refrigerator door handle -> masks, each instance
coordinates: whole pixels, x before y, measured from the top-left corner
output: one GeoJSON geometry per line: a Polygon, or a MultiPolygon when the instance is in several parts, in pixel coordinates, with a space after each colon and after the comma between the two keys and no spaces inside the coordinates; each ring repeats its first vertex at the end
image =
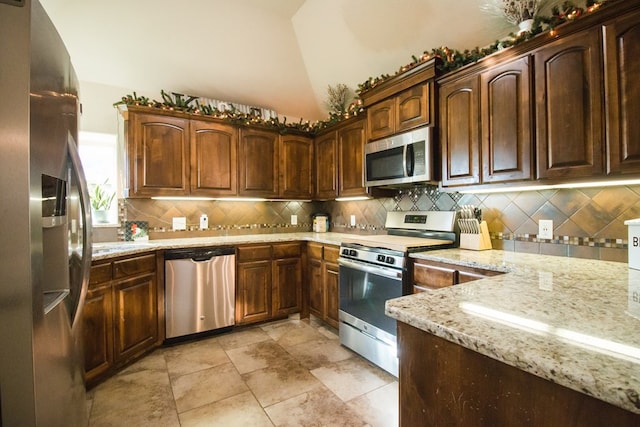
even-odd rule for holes
{"type": "Polygon", "coordinates": [[[73,331],[78,328],[77,324],[81,321],[80,315],[86,296],[88,286],[92,256],[92,223],[90,203],[88,189],[83,169],[75,140],[72,135],[68,133],[67,143],[69,156],[71,161],[72,168],[71,172],[74,176],[78,187],[78,192],[81,214],[81,224],[76,225],[82,229],[82,253],[80,282],[79,287],[80,291],[76,295],[77,301],[74,302],[74,311],[71,315],[72,322],[71,326],[73,331]]]}

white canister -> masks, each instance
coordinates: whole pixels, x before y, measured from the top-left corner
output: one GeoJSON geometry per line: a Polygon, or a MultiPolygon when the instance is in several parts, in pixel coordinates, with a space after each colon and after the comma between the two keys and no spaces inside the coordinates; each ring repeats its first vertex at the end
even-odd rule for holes
{"type": "Polygon", "coordinates": [[[327,232],[329,228],[329,216],[324,214],[315,214],[313,218],[313,231],[316,232],[327,232]]]}

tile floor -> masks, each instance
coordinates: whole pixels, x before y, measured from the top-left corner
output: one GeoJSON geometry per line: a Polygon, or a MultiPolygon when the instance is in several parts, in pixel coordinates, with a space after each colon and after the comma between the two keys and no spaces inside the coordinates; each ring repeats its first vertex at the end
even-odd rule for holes
{"type": "Polygon", "coordinates": [[[89,391],[90,426],[300,426],[396,426],[398,422],[398,382],[395,378],[339,344],[336,331],[317,319],[292,318],[265,324],[170,347],[162,347],[89,391]]]}

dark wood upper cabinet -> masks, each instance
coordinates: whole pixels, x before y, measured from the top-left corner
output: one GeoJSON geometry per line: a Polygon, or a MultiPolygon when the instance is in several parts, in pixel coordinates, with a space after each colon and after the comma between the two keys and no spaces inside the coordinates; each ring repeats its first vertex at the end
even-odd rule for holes
{"type": "Polygon", "coordinates": [[[280,147],[279,151],[280,157],[280,196],[284,198],[295,199],[311,199],[313,196],[313,183],[314,149],[313,139],[302,136],[289,134],[280,136],[280,147]]]}
{"type": "Polygon", "coordinates": [[[278,198],[278,171],[279,167],[278,144],[278,134],[274,132],[245,128],[240,131],[238,172],[239,176],[239,196],[278,198]]]}
{"type": "Polygon", "coordinates": [[[337,131],[339,160],[338,161],[339,169],[339,196],[344,197],[362,196],[367,194],[367,190],[364,185],[364,147],[366,139],[365,126],[366,128],[366,120],[362,119],[341,128],[337,131]]]}
{"type": "Polygon", "coordinates": [[[190,124],[191,156],[191,194],[207,196],[232,196],[237,195],[237,146],[238,142],[237,129],[232,126],[208,121],[192,120],[190,124]]]}
{"type": "Polygon", "coordinates": [[[406,71],[379,84],[361,95],[364,105],[367,109],[367,135],[370,140],[376,140],[422,126],[431,125],[434,121],[434,79],[436,75],[436,58],[422,63],[406,71]]]}
{"type": "Polygon", "coordinates": [[[638,60],[640,56],[640,11],[636,11],[625,16],[619,17],[604,24],[604,52],[605,76],[607,147],[607,173],[614,175],[629,173],[638,173],[640,169],[640,105],[640,68],[638,60]]]}
{"type": "Polygon", "coordinates": [[[536,95],[537,175],[538,179],[555,178],[577,178],[597,175],[603,173],[603,108],[601,34],[601,27],[595,27],[563,37],[546,45],[534,53],[536,95]]]}
{"type": "Polygon", "coordinates": [[[439,98],[440,127],[439,131],[442,160],[442,185],[447,186],[470,184],[476,184],[480,182],[480,138],[479,75],[475,73],[460,79],[444,82],[440,87],[439,98]]]}
{"type": "Polygon", "coordinates": [[[530,66],[530,58],[526,56],[489,69],[481,74],[481,82],[482,182],[486,183],[525,180],[532,179],[532,108],[530,66]]]}
{"type": "Polygon", "coordinates": [[[397,115],[396,128],[398,132],[401,132],[415,128],[419,126],[426,125],[431,122],[431,105],[432,99],[433,81],[428,82],[411,88],[400,93],[396,98],[396,106],[397,115]]]}
{"type": "Polygon", "coordinates": [[[127,197],[174,196],[183,196],[189,194],[189,120],[182,118],[129,112],[128,137],[127,141],[129,162],[128,169],[129,173],[128,180],[129,189],[127,197]]]}
{"type": "Polygon", "coordinates": [[[337,144],[337,136],[336,132],[330,132],[319,136],[315,140],[315,194],[314,198],[322,200],[332,199],[338,196],[338,184],[337,186],[338,177],[337,173],[338,167],[337,144]]]}

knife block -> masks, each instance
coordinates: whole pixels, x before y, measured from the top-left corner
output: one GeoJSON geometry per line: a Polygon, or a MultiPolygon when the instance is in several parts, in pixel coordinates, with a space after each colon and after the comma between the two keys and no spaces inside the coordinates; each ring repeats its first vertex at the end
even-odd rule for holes
{"type": "Polygon", "coordinates": [[[477,250],[483,250],[492,249],[492,246],[487,224],[486,221],[480,222],[480,233],[460,233],[460,248],[464,249],[477,250]]]}

